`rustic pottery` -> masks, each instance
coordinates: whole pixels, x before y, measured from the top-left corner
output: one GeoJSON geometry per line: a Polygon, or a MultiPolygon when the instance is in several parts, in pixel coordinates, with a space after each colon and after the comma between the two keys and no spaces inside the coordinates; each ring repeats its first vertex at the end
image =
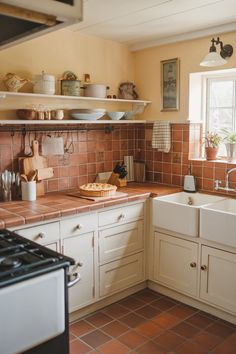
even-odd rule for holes
{"type": "Polygon", "coordinates": [[[3,78],[4,83],[7,88],[8,91],[13,92],[19,92],[17,91],[29,81],[27,79],[23,79],[16,75],[17,74],[12,73],[8,73],[4,79],[3,78]]]}
{"type": "Polygon", "coordinates": [[[216,147],[205,147],[205,150],[206,160],[216,160],[219,148],[218,147],[214,148],[216,147]]]}

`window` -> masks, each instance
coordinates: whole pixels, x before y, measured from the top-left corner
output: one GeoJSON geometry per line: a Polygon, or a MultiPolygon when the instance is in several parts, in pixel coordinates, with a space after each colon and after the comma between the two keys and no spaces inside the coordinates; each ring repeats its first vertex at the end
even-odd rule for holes
{"type": "MultiPolygon", "coordinates": [[[[220,133],[221,129],[226,129],[233,133],[234,131],[236,134],[236,69],[226,69],[222,70],[190,73],[189,78],[189,119],[190,123],[198,123],[202,126],[203,138],[207,132],[216,132],[220,133]]],[[[199,150],[199,144],[197,144],[193,141],[196,146],[193,150],[191,158],[202,158],[204,155],[204,146],[199,150]]],[[[222,142],[218,156],[225,158],[227,155],[225,146],[222,142]]]]}
{"type": "MultiPolygon", "coordinates": [[[[228,131],[235,132],[236,130],[236,101],[235,97],[236,87],[236,76],[226,77],[216,77],[212,76],[206,78],[206,82],[205,117],[205,123],[203,129],[210,132],[216,132],[220,133],[222,129],[227,129],[228,131]]],[[[221,144],[219,156],[226,156],[226,153],[224,144],[221,144]]]]}

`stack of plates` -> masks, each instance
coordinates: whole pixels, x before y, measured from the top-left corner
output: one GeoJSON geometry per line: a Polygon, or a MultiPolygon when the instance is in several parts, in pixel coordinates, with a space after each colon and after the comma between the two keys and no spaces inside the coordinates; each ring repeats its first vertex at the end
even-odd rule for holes
{"type": "Polygon", "coordinates": [[[96,120],[104,116],[106,112],[106,110],[104,109],[74,109],[69,112],[71,117],[78,120],[96,120]]]}

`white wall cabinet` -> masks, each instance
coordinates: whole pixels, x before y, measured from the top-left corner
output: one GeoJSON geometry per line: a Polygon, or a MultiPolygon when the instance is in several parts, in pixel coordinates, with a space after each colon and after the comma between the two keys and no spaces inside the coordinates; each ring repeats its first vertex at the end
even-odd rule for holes
{"type": "Polygon", "coordinates": [[[196,296],[197,294],[197,280],[198,270],[197,266],[198,252],[198,244],[193,242],[166,235],[155,231],[154,236],[154,275],[154,279],[167,286],[184,293],[196,296]]]}
{"type": "Polygon", "coordinates": [[[203,246],[202,245],[201,264],[200,297],[210,303],[220,307],[235,314],[236,314],[236,283],[235,279],[236,271],[236,254],[235,254],[211,247],[203,246]]]}

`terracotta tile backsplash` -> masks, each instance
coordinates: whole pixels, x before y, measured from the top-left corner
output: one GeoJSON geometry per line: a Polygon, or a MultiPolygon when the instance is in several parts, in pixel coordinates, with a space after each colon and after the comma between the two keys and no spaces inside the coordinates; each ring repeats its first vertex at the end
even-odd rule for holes
{"type": "Polygon", "coordinates": [[[135,140],[138,130],[134,125],[129,125],[123,124],[114,126],[114,130],[110,133],[106,133],[100,125],[90,126],[88,131],[82,130],[71,133],[63,132],[65,133],[31,133],[27,133],[24,139],[21,133],[16,133],[12,136],[10,132],[0,132],[0,172],[6,169],[13,171],[19,171],[18,157],[24,156],[25,146],[27,150],[30,142],[35,138],[41,142],[43,137],[47,134],[58,136],[58,134],[63,137],[65,148],[68,147],[68,151],[63,155],[57,155],[47,156],[48,166],[54,167],[54,177],[44,181],[45,187],[45,192],[56,191],[75,188],[84,183],[90,182],[94,181],[97,173],[112,170],[117,162],[123,160],[123,156],[128,155],[134,155],[135,144],[135,140]]]}
{"type": "MultiPolygon", "coordinates": [[[[198,124],[171,124],[172,136],[172,145],[169,153],[165,153],[159,152],[151,147],[152,131],[152,123],[134,125],[132,124],[120,124],[114,125],[114,130],[110,133],[106,133],[101,125],[89,125],[90,131],[81,130],[71,133],[59,133],[63,137],[66,148],[72,140],[73,144],[64,155],[47,156],[49,166],[54,167],[54,177],[44,181],[46,192],[56,191],[76,188],[81,184],[94,181],[97,173],[112,170],[117,162],[122,162],[124,155],[134,155],[134,159],[145,161],[146,167],[146,180],[150,182],[154,182],[169,184],[179,186],[183,185],[184,175],[188,173],[188,165],[192,163],[192,172],[197,180],[197,186],[199,190],[208,191],[214,191],[214,179],[221,179],[224,186],[226,170],[236,166],[236,164],[221,162],[210,162],[196,159],[199,155],[201,148],[201,130],[198,124]]],[[[41,142],[44,133],[32,133],[24,138],[19,132],[15,134],[0,132],[0,172],[6,169],[10,170],[19,171],[18,157],[24,156],[25,145],[27,151],[30,141],[36,138],[41,142]]],[[[236,187],[236,173],[230,176],[231,187],[236,187]]]]}

